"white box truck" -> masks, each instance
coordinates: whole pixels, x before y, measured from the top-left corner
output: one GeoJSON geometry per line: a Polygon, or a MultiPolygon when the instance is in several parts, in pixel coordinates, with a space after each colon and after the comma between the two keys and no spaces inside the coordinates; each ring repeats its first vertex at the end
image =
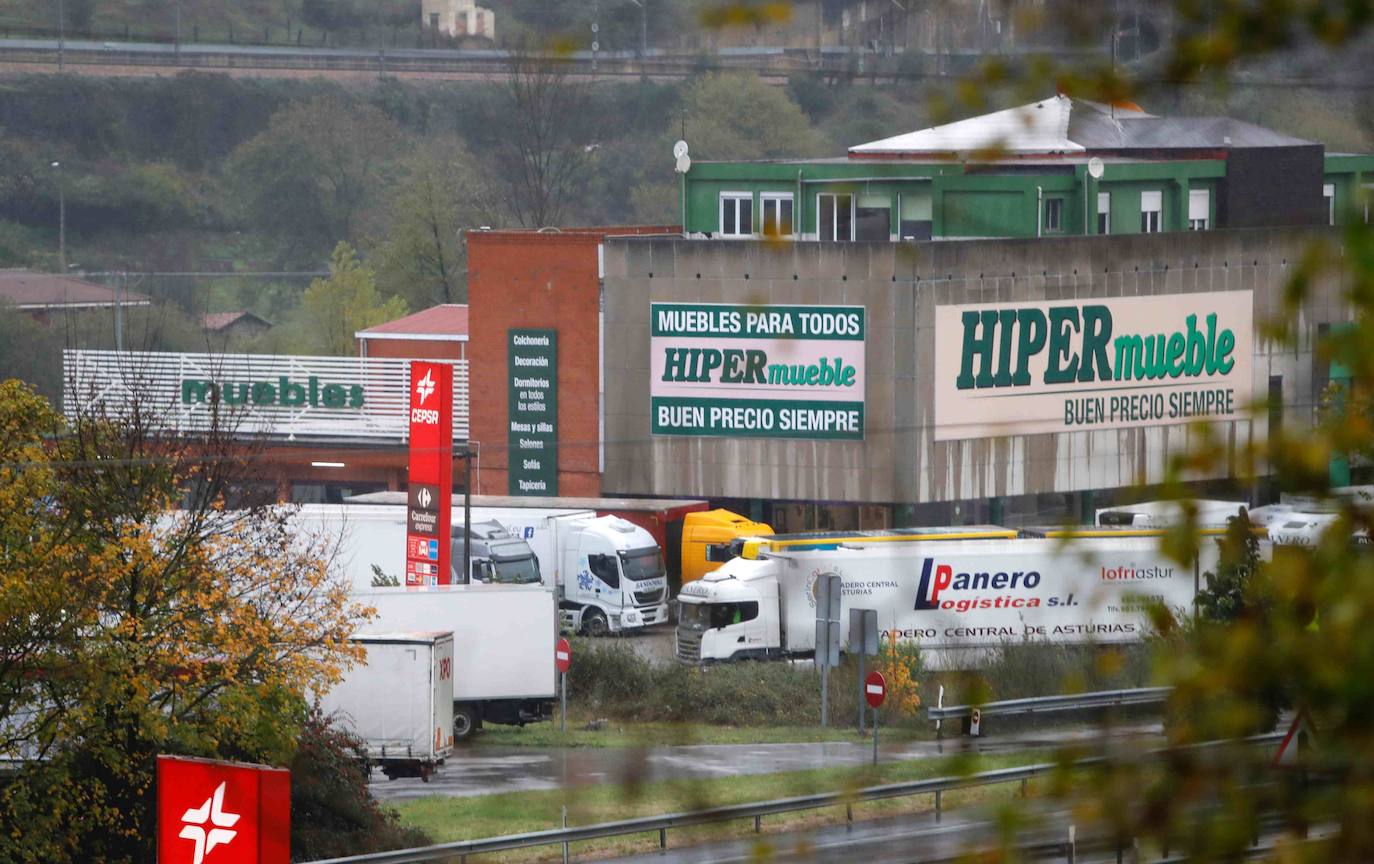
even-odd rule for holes
{"type": "Polygon", "coordinates": [[[1185,614],[1191,609],[1201,573],[1216,568],[1217,544],[1205,542],[1196,562],[1184,568],[1159,552],[1159,537],[1132,530],[1128,536],[1069,539],[1054,530],[1037,536],[1009,539],[844,545],[832,550],[780,550],[756,560],[737,558],[680,591],[676,649],[679,660],[690,663],[811,654],[814,650],[816,607],[814,586],[818,576],[836,573],[842,580],[841,621],[848,621],[848,608],[877,609],[883,638],[912,641],[934,651],[989,648],[1008,641],[1037,640],[1056,642],[1127,642],[1141,639],[1148,631],[1147,602],[1156,601],[1185,614]]]}
{"type": "Polygon", "coordinates": [[[387,777],[418,776],[426,781],[453,751],[453,691],[454,641],[452,632],[397,632],[353,635],[350,640],[365,647],[366,659],[348,670],[341,681],[319,700],[323,713],[364,740],[371,763],[379,767],[387,777]]]}
{"type": "MultiPolygon", "coordinates": [[[[496,521],[534,551],[543,583],[557,591],[565,628],[595,636],[621,632],[668,622],[668,580],[662,551],[649,530],[617,516],[597,516],[593,510],[515,507],[473,507],[469,510],[474,524],[496,521]]],[[[322,513],[331,510],[346,514],[355,522],[365,518],[368,509],[404,514],[392,501],[404,501],[404,493],[374,493],[351,500],[366,502],[346,505],[313,505],[302,512],[322,513]]],[[[461,524],[463,508],[454,506],[453,524],[461,524]]]]}
{"type": "Polygon", "coordinates": [[[377,617],[358,631],[363,635],[415,630],[445,630],[453,632],[453,739],[465,740],[486,722],[521,725],[550,718],[558,680],[553,649],[557,638],[557,609],[553,591],[542,586],[472,585],[419,588],[373,588],[354,591],[354,599],[377,610],[377,617]]]}

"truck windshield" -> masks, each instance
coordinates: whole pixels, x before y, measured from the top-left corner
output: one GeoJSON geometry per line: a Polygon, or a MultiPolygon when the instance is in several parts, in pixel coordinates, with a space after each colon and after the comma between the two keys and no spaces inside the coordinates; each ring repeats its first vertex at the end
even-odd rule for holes
{"type": "Polygon", "coordinates": [[[533,584],[541,582],[537,559],[532,555],[527,557],[507,559],[495,559],[495,582],[502,584],[533,584]]]}
{"type": "Polygon", "coordinates": [[[624,576],[631,581],[641,581],[665,576],[665,569],[660,549],[656,546],[619,552],[624,576]]]}
{"type": "Polygon", "coordinates": [[[708,628],[710,606],[702,603],[681,602],[679,608],[679,624],[690,630],[704,630],[708,628]]]}

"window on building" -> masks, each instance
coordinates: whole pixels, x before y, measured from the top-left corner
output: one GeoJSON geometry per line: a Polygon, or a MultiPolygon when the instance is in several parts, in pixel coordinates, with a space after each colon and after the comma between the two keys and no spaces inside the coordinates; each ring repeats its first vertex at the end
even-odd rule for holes
{"type": "Polygon", "coordinates": [[[1043,203],[1044,211],[1042,225],[1043,233],[1061,233],[1063,229],[1063,218],[1064,202],[1062,198],[1046,198],[1043,203]]]}
{"type": "Polygon", "coordinates": [[[795,202],[791,193],[762,193],[760,202],[762,213],[762,230],[765,237],[784,237],[793,235],[794,231],[793,210],[795,202]]]}
{"type": "Polygon", "coordinates": [[[899,197],[899,237],[903,240],[931,240],[933,229],[931,196],[929,191],[902,193],[899,197]]]}
{"type": "Polygon", "coordinates": [[[1210,189],[1190,189],[1189,193],[1188,206],[1188,224],[1189,230],[1196,231],[1208,230],[1210,226],[1210,189]]]}
{"type": "Polygon", "coordinates": [[[753,232],[752,195],[746,192],[725,192],[720,194],[720,235],[725,236],[751,236],[753,232]]]}
{"type": "Polygon", "coordinates": [[[856,239],[865,242],[888,242],[891,238],[891,198],[886,194],[865,193],[858,195],[856,227],[856,239]]]}
{"type": "Polygon", "coordinates": [[[1162,198],[1162,192],[1158,190],[1149,190],[1141,192],[1141,233],[1157,233],[1161,231],[1162,198]]]}
{"type": "Polygon", "coordinates": [[[853,195],[846,193],[820,193],[817,197],[817,215],[818,239],[824,242],[853,241],[853,195]]]}
{"type": "Polygon", "coordinates": [[[1335,198],[1335,184],[1325,184],[1323,187],[1323,195],[1326,206],[1328,219],[1328,225],[1334,226],[1336,223],[1335,198]]]}
{"type": "Polygon", "coordinates": [[[1109,192],[1099,192],[1097,196],[1097,233],[1103,235],[1110,234],[1110,217],[1111,197],[1109,192]]]}
{"type": "Polygon", "coordinates": [[[438,31],[439,27],[440,16],[439,13],[430,13],[430,27],[434,30],[438,31]]]}

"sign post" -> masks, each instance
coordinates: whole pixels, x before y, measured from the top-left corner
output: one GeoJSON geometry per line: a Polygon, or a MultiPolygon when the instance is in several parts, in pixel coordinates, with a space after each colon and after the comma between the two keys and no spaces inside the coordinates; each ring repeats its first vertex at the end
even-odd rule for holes
{"type": "MultiPolygon", "coordinates": [[[[865,656],[876,656],[878,652],[877,611],[872,609],[852,609],[850,610],[849,651],[858,655],[859,661],[858,681],[863,682],[865,677],[865,656]]],[[[858,732],[864,731],[864,690],[861,684],[859,691],[858,716],[858,732]]]]}
{"type": "Polygon", "coordinates": [[[874,670],[864,680],[864,693],[866,701],[872,709],[873,715],[873,763],[876,767],[878,760],[878,749],[879,707],[884,703],[886,694],[886,680],[880,671],[874,670]]]}
{"type": "Polygon", "coordinates": [[[838,665],[840,652],[840,622],[842,579],[838,574],[822,574],[815,579],[814,587],[816,604],[815,661],[821,670],[821,690],[820,725],[825,728],[828,723],[828,675],[830,667],[838,665]]]}
{"type": "Polygon", "coordinates": [[[571,647],[569,641],[565,638],[559,638],[555,647],[555,663],[560,676],[561,705],[560,710],[560,725],[562,733],[566,733],[567,698],[567,673],[571,666],[571,647]]]}
{"type": "Polygon", "coordinates": [[[158,755],[156,765],[157,861],[201,864],[215,851],[219,852],[209,861],[223,860],[256,864],[290,864],[290,772],[283,768],[186,757],[158,755]]]}
{"type": "MultiPolygon", "coordinates": [[[[407,506],[405,586],[416,587],[448,584],[453,580],[450,563],[451,545],[452,451],[452,366],[446,363],[415,361],[410,364],[408,494],[407,506]]],[[[471,574],[465,573],[462,582],[471,574]]]]}

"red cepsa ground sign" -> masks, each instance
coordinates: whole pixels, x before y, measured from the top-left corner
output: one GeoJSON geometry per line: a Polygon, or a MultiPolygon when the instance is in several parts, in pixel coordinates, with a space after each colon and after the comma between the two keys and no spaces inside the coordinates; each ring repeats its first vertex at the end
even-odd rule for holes
{"type": "Polygon", "coordinates": [[[565,638],[560,638],[557,642],[555,648],[555,655],[556,667],[559,672],[564,674],[568,672],[571,666],[571,647],[569,641],[565,638]]]}
{"type": "Polygon", "coordinates": [[[873,708],[878,708],[883,704],[886,694],[886,684],[884,676],[880,672],[875,670],[866,676],[864,687],[864,693],[867,703],[873,708]]]}
{"type": "Polygon", "coordinates": [[[256,765],[172,756],[158,756],[156,769],[158,864],[250,864],[290,864],[290,775],[288,770],[256,765]]]}

